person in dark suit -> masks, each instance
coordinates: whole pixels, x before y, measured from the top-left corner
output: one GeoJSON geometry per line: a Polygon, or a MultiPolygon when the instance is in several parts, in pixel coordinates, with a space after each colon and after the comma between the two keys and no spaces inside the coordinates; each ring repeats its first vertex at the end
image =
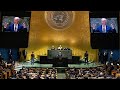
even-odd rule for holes
{"type": "Polygon", "coordinates": [[[101,52],[100,59],[101,57],[101,64],[104,64],[104,54],[103,53],[105,52],[101,52]]]}
{"type": "Polygon", "coordinates": [[[99,58],[99,62],[102,63],[102,52],[99,51],[98,54],[99,58]]]}
{"type": "Polygon", "coordinates": [[[7,32],[27,32],[27,28],[25,24],[26,23],[21,24],[19,23],[20,19],[19,17],[15,17],[13,22],[15,23],[11,23],[9,26],[8,23],[5,22],[4,26],[4,30],[2,31],[7,32]]]}
{"type": "Polygon", "coordinates": [[[24,59],[25,61],[27,56],[27,51],[24,49],[22,52],[24,59]]]}
{"type": "Polygon", "coordinates": [[[32,52],[31,57],[31,65],[34,65],[34,61],[35,57],[34,52],[32,52]]]}
{"type": "Polygon", "coordinates": [[[103,54],[103,59],[105,65],[108,60],[108,53],[106,49],[103,54]]]}
{"type": "Polygon", "coordinates": [[[113,62],[113,51],[110,51],[110,62],[113,62]]]}
{"type": "Polygon", "coordinates": [[[106,51],[106,55],[105,57],[106,59],[106,63],[108,60],[108,51],[106,51]]]}
{"type": "Polygon", "coordinates": [[[9,59],[8,63],[10,63],[14,65],[15,63],[15,59],[13,57],[13,53],[11,49],[9,49],[8,54],[9,59]]]}
{"type": "Polygon", "coordinates": [[[88,52],[86,51],[84,55],[85,60],[85,64],[88,64],[88,52]]]}
{"type": "Polygon", "coordinates": [[[93,31],[94,34],[94,32],[105,33],[116,33],[116,29],[115,29],[113,24],[110,25],[112,26],[108,26],[107,23],[107,19],[106,18],[102,18],[101,21],[101,25],[96,28],[95,29],[96,25],[95,23],[92,27],[93,31]]]}
{"type": "Polygon", "coordinates": [[[20,61],[21,53],[21,51],[18,51],[17,53],[18,57],[18,61],[20,61]]]}
{"type": "Polygon", "coordinates": [[[9,54],[9,63],[12,63],[13,62],[12,55],[13,54],[9,54]]]}
{"type": "Polygon", "coordinates": [[[60,51],[57,56],[61,61],[62,58],[62,52],[60,51]]]}
{"type": "Polygon", "coordinates": [[[14,62],[12,60],[12,50],[10,48],[8,53],[9,55],[9,63],[10,63],[14,62]]]}

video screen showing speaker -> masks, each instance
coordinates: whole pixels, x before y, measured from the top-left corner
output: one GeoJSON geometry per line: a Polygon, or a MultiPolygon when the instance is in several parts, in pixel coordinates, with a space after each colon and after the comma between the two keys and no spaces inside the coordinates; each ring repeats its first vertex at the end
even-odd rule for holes
{"type": "Polygon", "coordinates": [[[2,32],[29,32],[30,26],[30,19],[31,15],[30,12],[3,12],[2,15],[2,32]]]}
{"type": "Polygon", "coordinates": [[[13,47],[26,48],[28,47],[28,41],[30,28],[31,12],[29,11],[5,11],[1,13],[1,23],[0,36],[0,40],[2,43],[1,42],[0,47],[11,47],[9,48],[13,47]]]}
{"type": "Polygon", "coordinates": [[[91,32],[92,33],[118,33],[118,21],[116,17],[114,18],[106,18],[102,17],[104,18],[90,18],[91,32]]]}
{"type": "Polygon", "coordinates": [[[23,17],[9,16],[3,16],[2,19],[2,31],[5,32],[28,32],[29,30],[29,28],[30,24],[29,26],[30,21],[30,17],[23,17]]]}
{"type": "Polygon", "coordinates": [[[90,11],[89,16],[90,25],[91,39],[91,47],[94,49],[98,49],[102,48],[107,49],[111,49],[111,48],[115,49],[119,48],[119,11],[102,11],[104,12],[100,11],[90,11]]]}

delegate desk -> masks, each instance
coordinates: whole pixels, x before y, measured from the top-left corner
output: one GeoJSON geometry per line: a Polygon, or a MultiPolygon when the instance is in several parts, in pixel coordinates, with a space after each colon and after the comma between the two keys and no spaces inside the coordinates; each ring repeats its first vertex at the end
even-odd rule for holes
{"type": "Polygon", "coordinates": [[[48,59],[53,59],[57,57],[57,54],[58,56],[60,51],[62,55],[62,58],[72,59],[72,50],[48,50],[47,52],[48,56],[47,54],[48,59]]]}

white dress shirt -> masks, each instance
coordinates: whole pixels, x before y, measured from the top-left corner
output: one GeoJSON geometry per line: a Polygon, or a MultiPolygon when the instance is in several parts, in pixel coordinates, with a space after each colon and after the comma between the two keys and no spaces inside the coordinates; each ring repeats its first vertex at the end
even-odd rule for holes
{"type": "Polygon", "coordinates": [[[25,49],[25,55],[27,55],[27,51],[25,49]]]}
{"type": "Polygon", "coordinates": [[[103,26],[102,24],[102,32],[105,33],[106,33],[106,25],[103,26]]]}
{"type": "Polygon", "coordinates": [[[110,52],[110,57],[114,56],[113,55],[113,52],[110,52]]]}
{"type": "Polygon", "coordinates": [[[14,26],[14,31],[17,32],[18,31],[18,24],[16,25],[15,23],[14,26]]]}
{"type": "Polygon", "coordinates": [[[102,24],[102,32],[105,33],[106,33],[106,25],[103,26],[102,24]]]}
{"type": "Polygon", "coordinates": [[[106,54],[106,52],[104,52],[104,57],[106,54]]]}
{"type": "Polygon", "coordinates": [[[60,50],[63,48],[60,46],[57,48],[60,50]]]}

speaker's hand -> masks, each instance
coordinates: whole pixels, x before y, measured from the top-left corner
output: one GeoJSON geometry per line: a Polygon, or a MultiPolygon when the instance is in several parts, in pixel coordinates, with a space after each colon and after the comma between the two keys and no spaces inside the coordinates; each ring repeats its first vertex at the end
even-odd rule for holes
{"type": "Polygon", "coordinates": [[[4,24],[4,28],[7,28],[8,24],[8,23],[5,22],[4,24]]]}
{"type": "Polygon", "coordinates": [[[26,28],[26,25],[24,21],[23,26],[23,28],[26,28]]]}
{"type": "Polygon", "coordinates": [[[112,22],[111,26],[113,30],[114,28],[114,26],[112,22]]]}
{"type": "Polygon", "coordinates": [[[96,24],[93,24],[92,27],[92,29],[95,29],[96,28],[96,24]]]}

